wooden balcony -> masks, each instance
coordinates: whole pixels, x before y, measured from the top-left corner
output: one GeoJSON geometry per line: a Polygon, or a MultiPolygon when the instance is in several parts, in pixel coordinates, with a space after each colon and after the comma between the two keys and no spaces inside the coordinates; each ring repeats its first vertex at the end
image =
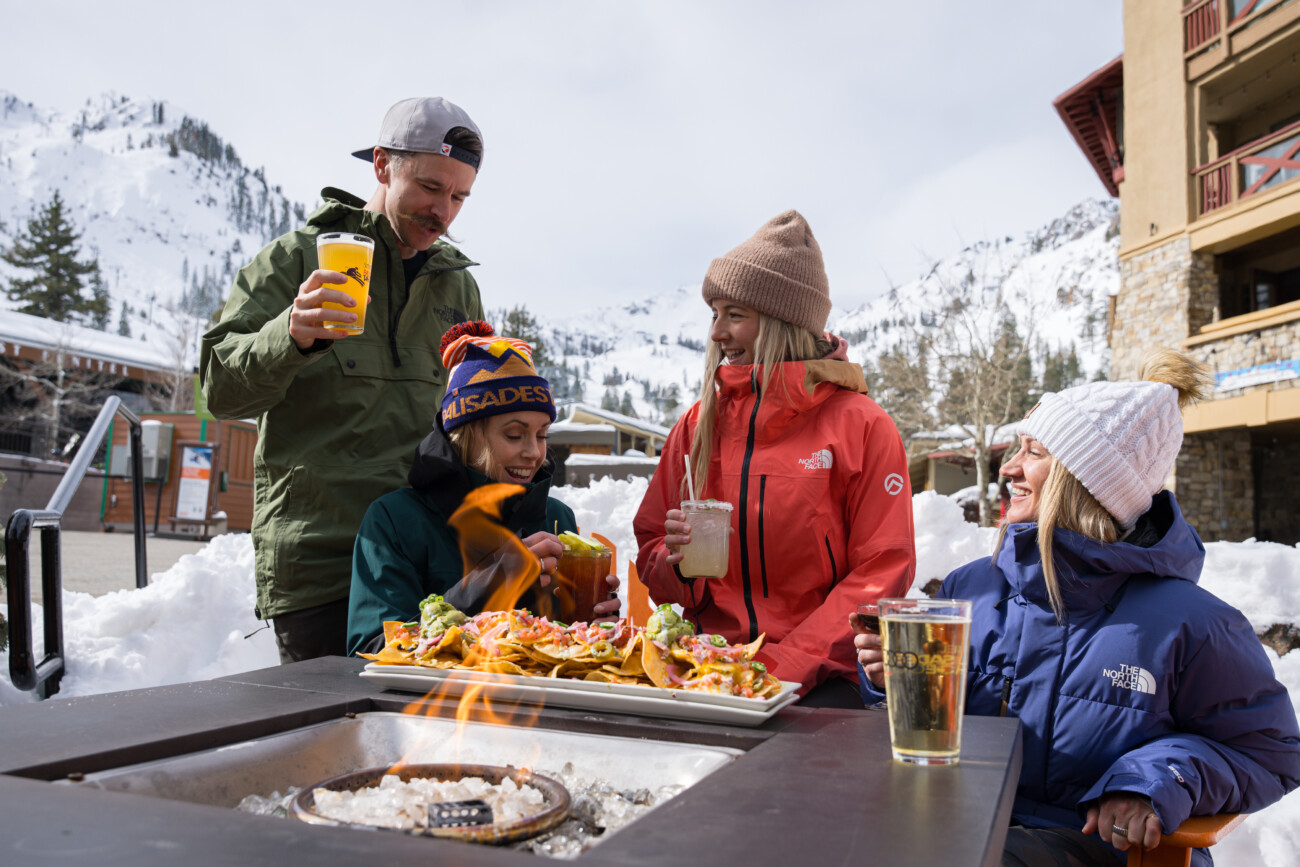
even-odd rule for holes
{"type": "Polygon", "coordinates": [[[1189,80],[1195,79],[1229,58],[1260,42],[1300,17],[1300,4],[1288,3],[1284,0],[1193,0],[1182,8],[1184,40],[1184,52],[1189,80]],[[1274,14],[1285,7],[1287,11],[1274,14]]]}
{"type": "Polygon", "coordinates": [[[1198,217],[1300,178],[1300,120],[1266,136],[1260,138],[1192,171],[1197,187],[1198,217]]]}

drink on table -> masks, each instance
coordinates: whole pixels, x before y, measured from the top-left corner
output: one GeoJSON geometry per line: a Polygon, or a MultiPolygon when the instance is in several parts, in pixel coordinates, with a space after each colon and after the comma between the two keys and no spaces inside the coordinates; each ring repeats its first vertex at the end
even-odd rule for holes
{"type": "Polygon", "coordinates": [[[558,537],[564,545],[564,551],[557,564],[556,586],[557,617],[567,622],[589,622],[595,618],[594,606],[608,598],[609,588],[606,578],[611,574],[612,554],[610,549],[592,539],[567,531],[558,537]]]}
{"type": "Polygon", "coordinates": [[[964,600],[882,599],[879,603],[883,643],[885,682],[893,758],[898,761],[924,765],[957,763],[960,750],[970,628],[970,602],[964,600]]]}
{"type": "Polygon", "coordinates": [[[358,314],[356,322],[325,322],[324,327],[356,334],[363,333],[374,247],[374,241],[366,236],[350,233],[324,233],[317,237],[318,265],[320,269],[339,272],[349,279],[343,284],[324,284],[325,288],[335,289],[345,292],[356,302],[356,306],[350,308],[338,303],[324,301],[322,308],[334,310],[344,310],[358,314]]]}
{"type": "Polygon", "coordinates": [[[731,515],[733,507],[730,503],[713,500],[688,500],[681,503],[686,522],[690,527],[691,542],[681,548],[683,556],[677,567],[682,576],[696,578],[719,578],[725,576],[728,568],[731,515]]]}

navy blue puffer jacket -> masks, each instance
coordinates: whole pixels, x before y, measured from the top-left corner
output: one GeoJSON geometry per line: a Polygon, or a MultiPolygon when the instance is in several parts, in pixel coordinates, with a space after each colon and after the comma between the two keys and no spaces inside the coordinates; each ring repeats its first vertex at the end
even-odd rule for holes
{"type": "MultiPolygon", "coordinates": [[[[1060,623],[1049,605],[1033,523],[1012,525],[998,555],[971,563],[948,575],[939,596],[973,600],[970,667],[966,712],[978,715],[999,715],[1003,706],[1023,723],[1024,763],[1012,816],[1026,826],[1079,826],[1088,803],[1113,790],[1149,796],[1167,833],[1191,815],[1258,811],[1300,784],[1300,732],[1293,707],[1248,621],[1239,611],[1197,586],[1206,551],[1169,492],[1161,492],[1134,532],[1146,542],[1100,543],[1069,531],[1056,530],[1053,547],[1067,616],[1060,623]]],[[[869,704],[882,697],[858,670],[869,704]]],[[[1196,863],[1209,864],[1208,856],[1199,852],[1196,863]]]]}

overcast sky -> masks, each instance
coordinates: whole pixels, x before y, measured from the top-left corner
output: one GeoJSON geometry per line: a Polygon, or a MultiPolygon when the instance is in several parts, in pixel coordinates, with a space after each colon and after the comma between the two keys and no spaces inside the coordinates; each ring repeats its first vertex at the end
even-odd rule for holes
{"type": "Polygon", "coordinates": [[[821,2],[576,0],[572,2],[249,2],[45,2],[7,6],[0,86],[42,106],[71,112],[102,91],[167,101],[203,121],[293,197],[313,205],[322,186],[335,184],[367,198],[375,185],[372,170],[347,152],[373,144],[384,112],[396,100],[415,95],[443,95],[465,108],[483,130],[487,153],[472,195],[452,230],[477,268],[485,304],[570,307],[633,299],[701,280],[707,266],[777,213],[793,206],[807,217],[824,251],[835,305],[844,310],[918,274],[926,261],[982,239],[1027,232],[1104,189],[1054,111],[1050,101],[1122,51],[1121,1],[972,3],[968,0],[821,2]]]}

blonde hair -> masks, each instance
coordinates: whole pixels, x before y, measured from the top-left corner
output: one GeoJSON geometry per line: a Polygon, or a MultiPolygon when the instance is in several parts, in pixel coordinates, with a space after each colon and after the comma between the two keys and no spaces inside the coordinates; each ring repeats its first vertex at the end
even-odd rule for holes
{"type": "MultiPolygon", "coordinates": [[[[1064,616],[1064,606],[1053,548],[1054,530],[1059,529],[1069,530],[1092,540],[1107,543],[1115,542],[1123,534],[1120,522],[1106,510],[1078,479],[1053,455],[1047,479],[1038,498],[1037,541],[1049,601],[1060,622],[1064,616]]],[[[1164,348],[1151,351],[1144,360],[1140,374],[1141,380],[1168,384],[1177,391],[1179,408],[1184,408],[1207,395],[1212,382],[1206,366],[1177,350],[1164,348]]],[[[1000,550],[1008,529],[1005,522],[999,533],[996,550],[1000,550]]]]}
{"type": "MultiPolygon", "coordinates": [[[[805,361],[825,357],[831,350],[831,343],[824,338],[793,324],[756,310],[759,323],[754,345],[754,373],[761,376],[760,393],[766,390],[775,364],[794,361],[805,361]]],[[[702,496],[706,486],[716,422],[718,388],[716,382],[716,373],[724,358],[718,344],[710,341],[706,351],[705,370],[695,431],[690,450],[692,473],[697,496],[702,496]]],[[[689,495],[684,477],[682,483],[682,497],[689,495]]]]}
{"type": "Polygon", "coordinates": [[[447,433],[447,437],[454,451],[463,464],[493,479],[500,477],[505,470],[493,454],[487,436],[487,427],[489,418],[480,418],[457,427],[447,433]]]}

